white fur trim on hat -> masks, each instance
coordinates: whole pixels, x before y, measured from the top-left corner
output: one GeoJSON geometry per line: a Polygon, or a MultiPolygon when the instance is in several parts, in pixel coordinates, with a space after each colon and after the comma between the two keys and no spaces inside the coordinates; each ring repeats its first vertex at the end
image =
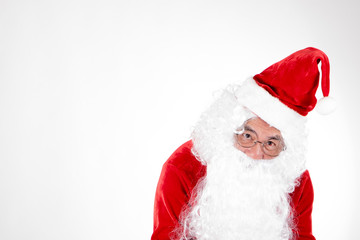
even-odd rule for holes
{"type": "Polygon", "coordinates": [[[280,130],[283,134],[288,135],[293,135],[305,130],[306,117],[302,116],[295,111],[283,104],[278,98],[274,97],[263,88],[256,83],[253,78],[248,78],[239,86],[235,88],[235,95],[240,103],[256,114],[258,116],[272,126],[273,126],[280,130]]]}

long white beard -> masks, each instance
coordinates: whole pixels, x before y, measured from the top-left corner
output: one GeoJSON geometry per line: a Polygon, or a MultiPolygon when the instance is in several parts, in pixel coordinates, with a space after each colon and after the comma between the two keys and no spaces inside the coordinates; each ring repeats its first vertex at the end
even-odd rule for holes
{"type": "MultiPolygon", "coordinates": [[[[285,182],[283,178],[275,173],[277,167],[274,160],[253,160],[234,152],[234,157],[230,158],[222,159],[207,166],[207,175],[197,186],[196,191],[196,197],[193,202],[194,206],[190,210],[184,220],[183,224],[191,237],[195,237],[199,240],[206,239],[225,239],[229,240],[236,239],[289,239],[292,233],[290,212],[291,210],[288,197],[288,188],[289,184],[285,182]]],[[[234,148],[235,151],[240,152],[234,148]]]]}
{"type": "Polygon", "coordinates": [[[204,114],[202,119],[194,130],[193,137],[194,146],[193,151],[199,161],[207,165],[207,176],[199,181],[194,190],[193,195],[188,207],[184,209],[181,218],[181,239],[213,240],[231,240],[235,239],[254,240],[283,240],[292,238],[293,228],[289,195],[294,189],[301,174],[305,170],[303,156],[303,144],[289,143],[288,149],[272,160],[253,160],[234,147],[233,131],[250,117],[249,111],[239,106],[230,93],[226,93],[204,114]],[[298,145],[295,149],[292,144],[298,145]]]}

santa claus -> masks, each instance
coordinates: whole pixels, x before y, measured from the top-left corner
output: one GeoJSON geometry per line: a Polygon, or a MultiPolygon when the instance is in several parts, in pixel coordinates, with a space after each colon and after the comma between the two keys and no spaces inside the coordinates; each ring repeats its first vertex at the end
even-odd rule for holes
{"type": "Polygon", "coordinates": [[[318,64],[321,60],[321,84],[324,97],[323,108],[329,108],[329,62],[327,56],[320,50],[313,48],[307,48],[294,53],[240,84],[228,86],[203,115],[195,127],[191,139],[176,150],[164,164],[157,188],[154,211],[154,230],[151,239],[167,239],[228,240],[239,239],[266,240],[313,239],[311,218],[313,199],[313,188],[310,177],[305,165],[306,137],[306,116],[315,106],[317,101],[315,95],[319,82],[318,64]]]}

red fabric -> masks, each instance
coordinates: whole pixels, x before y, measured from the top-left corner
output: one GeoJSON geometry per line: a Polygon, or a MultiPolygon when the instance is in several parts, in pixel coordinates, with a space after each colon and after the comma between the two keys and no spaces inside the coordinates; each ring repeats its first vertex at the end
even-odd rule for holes
{"type": "Polygon", "coordinates": [[[325,53],[318,49],[309,47],[298,51],[278,62],[272,65],[259,74],[258,74],[253,77],[257,84],[265,89],[273,96],[277,98],[286,105],[300,114],[306,116],[315,107],[317,100],[315,96],[319,83],[319,78],[318,63],[321,61],[322,80],[321,81],[323,96],[326,97],[329,95],[330,86],[329,75],[330,67],[328,58],[325,53]]]}
{"type": "MultiPolygon", "coordinates": [[[[192,191],[199,179],[205,175],[207,167],[203,165],[191,154],[192,142],[188,141],[176,150],[165,163],[163,166],[156,192],[154,208],[154,227],[151,240],[166,240],[170,239],[169,235],[174,229],[178,222],[181,211],[184,205],[188,203],[192,191]]],[[[315,240],[312,234],[312,224],[311,217],[313,198],[313,188],[308,170],[306,170],[301,177],[301,183],[291,195],[293,208],[295,213],[297,226],[297,231],[298,240],[315,240]]]]}

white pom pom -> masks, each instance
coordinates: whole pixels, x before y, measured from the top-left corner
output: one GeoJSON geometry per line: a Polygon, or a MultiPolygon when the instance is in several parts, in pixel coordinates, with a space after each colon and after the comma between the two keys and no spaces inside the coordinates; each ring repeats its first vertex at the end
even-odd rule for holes
{"type": "Polygon", "coordinates": [[[325,115],[332,113],[336,108],[337,107],[337,103],[336,103],[335,99],[334,99],[330,97],[322,97],[318,102],[315,109],[320,113],[320,114],[325,115]]]}

